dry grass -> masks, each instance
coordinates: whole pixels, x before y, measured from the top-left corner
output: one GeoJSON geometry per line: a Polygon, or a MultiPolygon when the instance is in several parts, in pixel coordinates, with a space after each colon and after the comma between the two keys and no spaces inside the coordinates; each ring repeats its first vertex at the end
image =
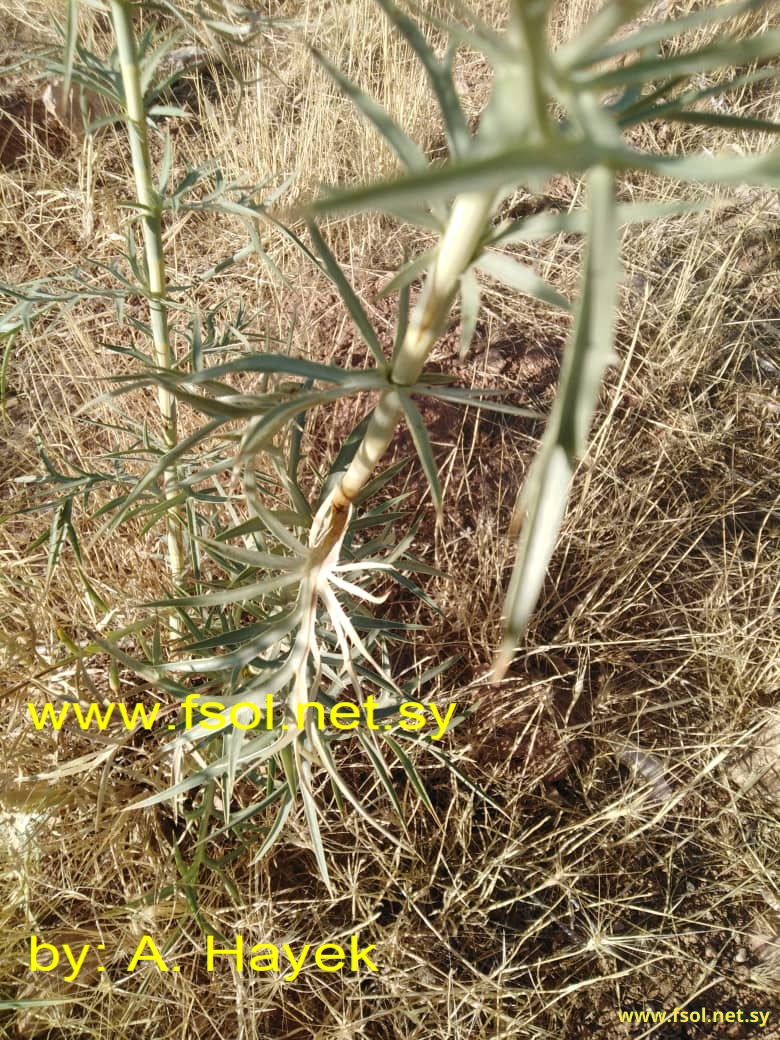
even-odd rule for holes
{"type": "MultiPolygon", "coordinates": [[[[377,975],[306,971],[290,983],[273,974],[204,969],[206,939],[192,914],[172,849],[193,862],[196,823],[167,809],[125,813],[128,803],[167,784],[171,767],[149,737],[32,731],[24,704],[64,695],[112,697],[103,658],[57,670],[60,630],[77,639],[106,622],[82,591],[72,556],[47,580],[45,548],[29,549],[45,518],[10,514],[28,500],[20,475],[39,472],[37,440],[62,464],[88,463],[116,445],[116,433],[73,416],[118,365],[99,343],[132,335],[96,304],[27,340],[12,360],[2,473],[2,760],[0,764],[0,1000],[38,999],[40,1006],[0,1013],[0,1035],[11,1037],[396,1039],[638,1037],[617,1020],[618,1007],[759,1008],[773,1013],[764,1037],[780,1036],[780,863],[775,706],[780,683],[778,508],[778,208],[768,193],[736,192],[729,206],[712,215],[627,230],[618,355],[540,608],[512,675],[499,687],[484,687],[511,559],[506,523],[539,431],[536,426],[444,421],[436,437],[447,490],[443,523],[424,513],[416,550],[448,575],[429,586],[444,615],[415,615],[430,626],[399,666],[421,657],[461,654],[461,662],[429,696],[478,706],[449,739],[451,752],[490,795],[491,805],[458,784],[430,757],[418,761],[440,820],[434,822],[398,777],[409,820],[408,850],[387,846],[321,789],[325,838],[337,899],[320,884],[303,821],[295,816],[271,858],[252,863],[253,833],[210,842],[207,854],[223,863],[190,879],[189,897],[227,938],[314,945],[358,934],[376,946],[377,975]],[[27,970],[30,934],[54,943],[105,945],[103,974],[92,956],[76,982],[27,970]],[[144,934],[151,935],[177,973],[125,968],[144,934]],[[70,770],[80,756],[92,756],[92,769],[70,770]]],[[[227,177],[273,178],[299,168],[290,203],[316,187],[391,170],[389,155],[308,57],[298,29],[269,33],[258,50],[256,91],[233,119],[229,98],[209,100],[202,120],[174,134],[178,164],[216,154],[227,177]]],[[[111,129],[95,142],[72,142],[58,162],[31,136],[28,160],[0,172],[3,278],[10,281],[55,271],[85,255],[110,259],[132,182],[120,138],[111,129]]],[[[368,1],[329,4],[276,5],[395,114],[433,153],[441,143],[433,109],[409,57],[368,1]]],[[[268,250],[293,284],[287,289],[254,260],[203,293],[204,308],[225,295],[257,312],[256,332],[285,336],[295,312],[294,348],[313,357],[355,357],[359,348],[328,287],[280,237],[269,231],[268,250]]],[[[492,294],[464,380],[518,385],[519,399],[547,401],[564,332],[550,312],[492,294]]],[[[128,528],[110,541],[86,538],[85,567],[117,622],[165,587],[159,539],[128,528]]],[[[358,217],[330,228],[332,248],[368,294],[420,239],[386,222],[358,217]]],[[[185,277],[245,244],[241,228],[190,218],[171,244],[177,277],[185,277]]],[[[579,247],[562,238],[531,253],[544,275],[565,290],[575,284],[579,247]]],[[[5,6],[1,25],[8,40],[45,25],[45,5],[5,6]]],[[[344,753],[341,767],[365,802],[390,815],[365,765],[344,753]]],[[[484,70],[466,57],[461,75],[477,113],[485,95],[484,70]]],[[[764,85],[737,103],[754,114],[777,112],[777,89],[764,85]]],[[[159,696],[123,672],[120,695],[130,701],[159,696]]],[[[560,33],[582,21],[585,4],[560,4],[560,33]]],[[[578,186],[561,181],[547,190],[560,207],[569,204],[578,186]]],[[[153,400],[137,396],[132,419],[153,421],[153,400]]],[[[684,147],[695,138],[677,127],[665,147],[684,147]]],[[[457,348],[445,341],[434,362],[451,366],[457,348]]],[[[655,191],[648,182],[625,184],[626,194],[655,191]]],[[[689,1027],[681,1036],[733,1035],[689,1027]]],[[[369,300],[381,329],[390,314],[369,300]]],[[[484,2],[485,16],[498,19],[501,5],[484,2]]],[[[409,618],[401,599],[388,608],[409,618]]]]}

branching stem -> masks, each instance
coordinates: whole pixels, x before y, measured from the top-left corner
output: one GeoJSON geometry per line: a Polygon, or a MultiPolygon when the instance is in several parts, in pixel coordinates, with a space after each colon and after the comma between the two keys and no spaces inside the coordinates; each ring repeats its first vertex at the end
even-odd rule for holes
{"type": "MultiPolygon", "coordinates": [[[[444,330],[461,277],[472,261],[491,218],[495,203],[495,192],[467,193],[456,199],[445,231],[419,301],[412,314],[404,341],[390,372],[390,382],[405,388],[415,384],[434,345],[444,330]]],[[[329,529],[335,528],[343,512],[350,507],[384,455],[404,414],[399,393],[388,389],[381,396],[357,453],[335,490],[323,505],[320,515],[330,512],[327,523],[329,529]]]]}
{"type": "MultiPolygon", "coordinates": [[[[142,226],[148,283],[144,288],[149,302],[150,321],[157,364],[162,369],[173,370],[175,359],[170,339],[165,300],[167,288],[162,233],[160,197],[154,186],[137,45],[132,19],[132,5],[126,0],[110,0],[111,18],[116,41],[124,90],[127,130],[142,226]]],[[[184,567],[184,549],[182,519],[172,507],[166,517],[169,564],[174,582],[179,583],[184,567]]],[[[162,436],[166,451],[174,448],[178,441],[176,398],[168,389],[158,386],[158,401],[162,424],[162,436]]],[[[165,498],[169,500],[175,498],[177,473],[169,467],[163,477],[165,498]]]]}

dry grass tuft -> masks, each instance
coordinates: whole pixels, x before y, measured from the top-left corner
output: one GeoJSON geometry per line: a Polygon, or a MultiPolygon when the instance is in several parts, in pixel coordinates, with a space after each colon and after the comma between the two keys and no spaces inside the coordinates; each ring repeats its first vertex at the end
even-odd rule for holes
{"type": "MultiPolygon", "coordinates": [[[[263,821],[207,844],[207,861],[196,870],[198,794],[180,817],[167,807],[127,813],[127,805],[169,783],[171,766],[153,735],[33,731],[24,704],[62,697],[114,699],[106,659],[63,665],[59,631],[78,641],[107,622],[82,590],[72,554],[48,577],[45,547],[30,548],[46,517],[12,512],[31,501],[23,475],[40,472],[37,441],[64,467],[94,464],[122,438],[106,405],[76,416],[118,364],[100,343],[134,335],[97,304],[28,339],[11,360],[2,470],[0,857],[0,1001],[37,1000],[22,1011],[0,1010],[0,1033],[11,1038],[249,1037],[394,1040],[639,1036],[618,1021],[618,1008],[769,1009],[776,1037],[780,1000],[780,837],[777,789],[777,695],[780,690],[778,474],[778,231],[777,198],[746,190],[715,214],[627,230],[619,351],[525,655],[500,687],[485,687],[511,557],[504,531],[540,427],[444,417],[435,438],[447,492],[441,525],[421,500],[422,476],[411,463],[400,484],[416,494],[417,553],[444,572],[428,586],[441,615],[395,600],[387,610],[430,627],[407,647],[399,668],[458,654],[460,661],[426,696],[474,709],[448,738],[450,752],[488,800],[464,787],[432,757],[416,756],[438,819],[394,773],[410,825],[403,850],[390,846],[337,806],[328,787],[318,791],[336,899],[320,883],[303,821],[295,817],[270,858],[253,863],[263,821]],[[378,974],[236,973],[227,959],[208,974],[200,922],[250,943],[374,942],[378,974]],[[105,945],[102,974],[92,953],[78,980],[28,971],[29,936],[53,943],[105,945]],[[125,968],[145,933],[180,972],[125,968]]],[[[289,204],[316,187],[389,171],[391,159],[309,58],[302,38],[313,40],[435,151],[438,131],[408,54],[368,1],[274,5],[306,26],[266,34],[256,53],[254,92],[234,119],[230,94],[217,92],[174,138],[175,163],[214,153],[228,177],[275,178],[298,169],[289,204]]],[[[131,195],[131,175],[116,131],[53,151],[24,127],[36,158],[0,168],[3,279],[22,280],[60,269],[85,254],[108,260],[124,219],[117,205],[131,195]]],[[[268,251],[293,283],[285,288],[254,261],[203,293],[202,308],[226,295],[257,313],[256,332],[285,337],[293,314],[296,351],[355,364],[356,341],[322,278],[269,229],[268,251]]],[[[475,360],[459,372],[464,385],[515,386],[519,402],[545,405],[554,389],[563,331],[549,313],[495,293],[480,326],[475,360]]],[[[84,566],[118,622],[165,588],[158,537],[131,528],[107,542],[92,525],[84,566]]],[[[329,228],[331,246],[366,293],[420,240],[386,222],[357,217],[329,228]]],[[[184,278],[244,244],[241,228],[190,219],[175,240],[176,276],[184,278]]],[[[574,286],[579,247],[562,236],[527,255],[564,292],[574,286]]],[[[339,759],[346,778],[380,817],[390,820],[392,810],[346,742],[339,759]]],[[[45,5],[6,5],[1,24],[10,41],[45,24],[45,5]]],[[[754,115],[778,108],[776,86],[764,83],[734,104],[754,115]]],[[[119,696],[129,703],[162,698],[129,673],[119,673],[119,696]]],[[[465,56],[461,80],[478,113],[485,86],[479,67],[465,56]]],[[[311,469],[333,449],[326,420],[314,418],[311,469]]],[[[561,36],[593,5],[559,4],[561,36]]],[[[131,419],[153,421],[154,399],[137,395],[131,419]]],[[[548,185],[554,204],[569,205],[577,185],[548,185]]],[[[433,359],[446,370],[458,351],[453,338],[433,359]]],[[[680,129],[664,147],[684,147],[702,133],[680,129]]],[[[652,183],[625,183],[625,195],[654,192],[652,183]]],[[[689,1029],[689,1037],[758,1035],[689,1029]]],[[[499,19],[501,4],[484,2],[485,17],[499,19]]]]}

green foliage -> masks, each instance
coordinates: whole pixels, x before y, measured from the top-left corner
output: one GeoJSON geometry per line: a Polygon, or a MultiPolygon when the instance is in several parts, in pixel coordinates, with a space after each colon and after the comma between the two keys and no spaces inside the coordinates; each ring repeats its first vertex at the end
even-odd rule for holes
{"type": "MultiPolygon", "coordinates": [[[[135,447],[111,458],[111,472],[61,474],[42,452],[47,474],[39,480],[54,518],[49,533],[51,567],[67,537],[79,557],[73,505],[104,486],[119,492],[97,512],[112,531],[130,518],[167,525],[175,596],[146,605],[158,618],[140,663],[109,637],[96,643],[182,701],[195,689],[229,708],[246,701],[265,711],[269,696],[284,719],[310,699],[332,704],[345,692],[357,705],[376,695],[381,719],[391,720],[400,700],[417,698],[436,673],[424,672],[403,681],[392,676],[393,646],[408,636],[408,626],[374,618],[366,606],[381,603],[390,580],[425,599],[413,576],[430,570],[410,554],[413,529],[395,540],[403,502],[382,499],[395,470],[375,473],[400,421],[408,424],[437,511],[443,496],[427,428],[414,398],[422,395],[517,414],[489,392],[460,390],[424,371],[425,361],[460,297],[463,354],[473,345],[484,276],[573,314],[557,397],[518,505],[519,538],[496,674],[506,671],[535,607],[564,516],[572,476],[584,452],[605,369],[613,358],[615,308],[620,278],[619,225],[699,208],[700,204],[616,203],[616,179],[627,170],[710,184],[780,186],[780,152],[729,159],[702,154],[670,156],[638,150],[625,141],[626,129],[658,118],[777,133],[778,124],[723,115],[698,106],[721,92],[775,73],[773,67],[752,68],[702,88],[696,76],[777,57],[780,41],[777,31],[669,52],[664,44],[705,23],[719,24],[760,4],[738,3],[639,28],[619,40],[613,39],[645,5],[609,0],[575,40],[553,53],[547,38],[547,3],[514,1],[502,35],[465,16],[463,22],[410,14],[393,0],[377,1],[419,60],[440,110],[450,158],[441,165],[428,164],[422,149],[383,109],[321,54],[319,61],[396,154],[405,171],[394,179],[327,192],[307,207],[311,247],[270,213],[278,195],[261,196],[264,187],[227,183],[215,164],[203,163],[172,184],[170,143],[160,170],[152,171],[147,136],[176,111],[163,100],[174,79],[159,70],[180,34],[136,36],[130,3],[112,0],[110,7],[118,48],[105,62],[79,44],[76,1],[72,0],[64,33],[63,78],[99,94],[127,127],[139,196],[130,205],[126,253],[107,268],[89,260],[56,280],[0,289],[11,302],[0,327],[10,346],[41,323],[91,298],[112,302],[121,321],[128,297],[141,295],[150,306],[149,322],[133,321],[150,350],[110,347],[136,362],[136,374],[117,379],[110,399],[150,385],[158,389],[161,429],[131,428],[135,447]],[[268,220],[289,237],[329,276],[374,361],[367,371],[309,362],[283,350],[254,351],[251,315],[200,314],[188,291],[255,252],[269,263],[257,227],[268,220]],[[393,355],[388,360],[372,322],[315,222],[318,216],[376,209],[440,232],[439,246],[405,262],[385,288],[399,293],[393,355]],[[168,284],[161,230],[163,213],[196,211],[243,222],[251,244],[218,262],[188,287],[168,284]],[[300,478],[302,433],[310,411],[368,391],[379,393],[377,409],[351,432],[311,503],[300,478]],[[563,232],[586,237],[579,296],[572,302],[502,249],[513,243],[563,232]],[[586,205],[568,214],[542,214],[498,225],[493,221],[501,202],[519,187],[539,193],[546,179],[563,172],[585,177],[586,205]],[[475,133],[470,129],[455,87],[452,65],[462,43],[480,50],[495,72],[493,93],[475,133]],[[189,352],[176,358],[166,328],[173,311],[187,314],[189,352]],[[188,407],[202,419],[194,434],[179,438],[174,406],[188,407]],[[443,59],[437,57],[424,32],[425,21],[450,38],[443,59]],[[409,283],[425,276],[417,306],[410,307],[409,283]],[[90,269],[112,276],[109,289],[90,281],[90,269]],[[624,65],[605,68],[603,63],[636,52],[624,65]],[[239,388],[246,375],[256,376],[251,393],[239,388]]],[[[298,797],[302,802],[319,870],[328,882],[328,858],[313,781],[314,766],[326,770],[337,797],[392,840],[399,841],[361,804],[338,770],[336,748],[343,735],[308,724],[304,732],[274,728],[252,736],[228,723],[216,738],[202,720],[176,734],[166,750],[200,749],[200,766],[139,805],[149,805],[205,785],[210,820],[215,782],[221,786],[222,828],[233,827],[262,856],[279,837],[298,797]],[[259,792],[247,807],[233,808],[233,793],[249,784],[259,792]]],[[[389,730],[357,737],[389,804],[404,822],[388,754],[431,813],[433,808],[407,746],[419,741],[389,721],[389,730]]],[[[258,31],[259,15],[210,4],[197,23],[167,2],[154,7],[212,46],[230,68],[233,46],[258,31]]],[[[204,860],[180,867],[189,898],[204,860]]]]}
{"type": "MultiPolygon", "coordinates": [[[[749,1],[708,9],[681,19],[648,23],[617,41],[611,39],[647,5],[607,2],[577,38],[553,54],[546,40],[547,3],[512,5],[509,25],[503,36],[431,18],[436,27],[482,51],[496,72],[493,94],[474,137],[448,134],[450,158],[445,164],[422,169],[407,161],[408,173],[392,180],[333,191],[311,205],[312,214],[333,214],[372,209],[398,215],[423,201],[440,220],[440,206],[453,196],[481,194],[497,203],[521,185],[530,193],[560,172],[586,176],[587,208],[564,216],[541,214],[494,229],[486,220],[483,238],[460,275],[465,350],[472,339],[479,293],[475,272],[486,274],[517,290],[567,309],[568,303],[528,268],[488,247],[564,231],[585,234],[587,243],[580,295],[562,369],[560,390],[541,446],[518,503],[519,540],[516,564],[507,596],[505,638],[496,661],[495,675],[505,673],[536,603],[560,529],[573,472],[584,450],[604,371],[613,356],[614,307],[620,277],[618,227],[625,220],[653,218],[653,204],[615,205],[615,178],[624,172],[644,171],[682,181],[774,187],[780,184],[780,152],[735,158],[706,155],[669,156],[636,150],[624,141],[625,129],[657,118],[778,133],[780,124],[728,116],[693,107],[735,86],[777,73],[775,68],[758,68],[704,88],[691,85],[697,75],[778,56],[780,38],[774,29],[746,39],[722,36],[713,44],[669,54],[658,46],[706,23],[721,23],[763,5],[749,1]],[[640,57],[604,72],[603,61],[636,51],[640,57]],[[554,109],[565,114],[557,123],[550,114],[554,109]],[[617,101],[609,95],[617,88],[623,90],[617,101]]],[[[442,84],[451,74],[451,50],[443,67],[393,0],[381,0],[382,8],[420,56],[449,129],[458,122],[458,107],[442,84]]],[[[385,112],[376,118],[367,102],[358,100],[361,110],[392,145],[400,133],[385,112]]],[[[410,261],[387,288],[403,286],[434,260],[428,256],[410,261]]],[[[338,81],[351,95],[354,89],[339,75],[338,81]]],[[[404,141],[404,155],[415,154],[404,141]]]]}

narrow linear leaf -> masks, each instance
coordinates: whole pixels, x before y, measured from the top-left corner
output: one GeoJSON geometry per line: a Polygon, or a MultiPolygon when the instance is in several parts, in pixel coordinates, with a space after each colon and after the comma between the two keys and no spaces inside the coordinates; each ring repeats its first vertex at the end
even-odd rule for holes
{"type": "MultiPolygon", "coordinates": [[[[140,73],[140,78],[142,93],[145,96],[149,94],[154,75],[161,62],[182,42],[183,34],[180,29],[170,34],[153,52],[143,54],[142,67],[140,73]]],[[[173,74],[172,81],[181,74],[179,70],[173,74]]],[[[190,68],[196,67],[196,63],[190,63],[190,68]]],[[[143,42],[151,43],[150,39],[146,38],[143,42]]]]}
{"type": "Polygon", "coordinates": [[[332,464],[329,472],[321,488],[317,503],[317,509],[340,480],[346,471],[359,448],[369,424],[372,413],[368,413],[359,423],[357,423],[343,440],[337,456],[332,464]]]}
{"type": "Polygon", "coordinates": [[[106,526],[101,530],[101,534],[109,534],[116,530],[128,514],[129,507],[134,504],[143,492],[156,483],[165,471],[171,469],[193,446],[206,439],[223,424],[224,420],[219,418],[213,420],[189,436],[180,441],[171,451],[167,453],[139,479],[129,494],[125,497],[122,507],[106,526]]]}
{"type": "Polygon", "coordinates": [[[311,788],[311,766],[305,759],[301,759],[299,767],[300,773],[300,790],[307,824],[318,868],[322,879],[328,889],[332,892],[330,877],[319,823],[317,806],[311,788]]]}
{"type": "Polygon", "coordinates": [[[442,515],[442,491],[438,473],[438,469],[433,454],[427,428],[421,414],[407,391],[399,390],[398,394],[412,437],[413,441],[429,486],[434,507],[438,516],[442,515]]]}
{"type": "Polygon", "coordinates": [[[385,370],[387,366],[387,360],[367,315],[356,294],[324,240],[317,227],[313,222],[308,222],[309,231],[328,272],[364,341],[371,351],[380,369],[385,370]]]}
{"type": "MultiPolygon", "coordinates": [[[[253,638],[237,650],[227,654],[219,654],[211,657],[163,663],[155,666],[155,672],[175,672],[185,674],[203,674],[215,672],[225,672],[246,667],[288,636],[300,620],[300,611],[296,609],[273,620],[259,636],[253,638]]],[[[188,652],[189,647],[184,647],[181,652],[188,652]]],[[[137,663],[130,661],[131,665],[137,663]]]]}
{"type": "Polygon", "coordinates": [[[545,414],[537,410],[513,405],[499,399],[493,400],[487,395],[491,394],[498,395],[507,391],[475,388],[473,389],[463,388],[440,389],[427,387],[421,385],[413,388],[410,392],[420,394],[467,407],[540,421],[546,418],[545,414]]]}
{"type": "Polygon", "coordinates": [[[443,64],[438,61],[424,36],[413,20],[404,14],[393,0],[376,0],[388,17],[413,49],[423,66],[440,107],[445,123],[449,146],[453,155],[463,154],[471,144],[471,136],[466,118],[455,89],[450,66],[451,59],[443,64]]]}
{"type": "MultiPolygon", "coordinates": [[[[12,326],[11,331],[6,333],[7,343],[5,344],[0,362],[0,416],[5,422],[7,419],[8,374],[10,367],[10,363],[15,340],[18,333],[18,326],[12,326]]],[[[3,336],[3,331],[0,327],[0,336],[3,336]]]]}
{"type": "MultiPolygon", "coordinates": [[[[408,331],[409,318],[410,312],[410,301],[411,295],[408,283],[400,287],[399,298],[396,311],[396,326],[394,340],[392,360],[392,364],[395,363],[402,348],[408,331]]],[[[2,380],[0,380],[0,390],[2,390],[2,380]]]]}
{"type": "Polygon", "coordinates": [[[356,735],[368,758],[381,785],[391,802],[406,831],[406,821],[401,803],[391,777],[388,772],[386,764],[381,755],[373,745],[371,738],[366,732],[358,728],[356,735]]]}
{"type": "Polygon", "coordinates": [[[540,449],[540,453],[534,461],[523,488],[519,509],[522,513],[522,528],[516,552],[516,560],[506,597],[504,627],[505,634],[494,664],[494,676],[497,681],[505,674],[536,605],[557,540],[565,512],[573,469],[567,453],[561,445],[554,444],[547,450],[540,449]]]}
{"type": "MultiPolygon", "coordinates": [[[[316,749],[322,763],[331,780],[334,792],[340,804],[342,799],[350,804],[367,823],[381,834],[387,840],[400,848],[404,848],[403,843],[381,824],[362,804],[346,783],[336,767],[328,742],[320,740],[316,749]]],[[[384,761],[375,748],[373,757],[369,756],[375,768],[384,761]]],[[[405,822],[401,814],[401,819],[405,827],[405,822]]],[[[394,804],[398,798],[393,798],[394,804]]]]}
{"type": "Polygon", "coordinates": [[[70,94],[77,45],[78,29],[78,0],[68,0],[67,17],[65,31],[63,66],[63,96],[66,102],[70,94]]]}
{"type": "Polygon", "coordinates": [[[200,595],[155,601],[151,601],[147,605],[153,607],[201,607],[206,608],[237,603],[243,603],[272,594],[300,581],[300,574],[295,572],[285,575],[276,575],[264,581],[252,583],[248,585],[229,588],[200,595]]]}
{"type": "Polygon", "coordinates": [[[597,12],[574,39],[558,50],[554,57],[556,66],[562,71],[575,68],[606,43],[625,24],[629,23],[641,12],[642,8],[648,5],[649,0],[606,0],[597,12]]]}
{"type": "Polygon", "coordinates": [[[780,123],[762,119],[736,116],[715,112],[693,111],[672,112],[665,113],[665,121],[679,122],[692,125],[700,125],[730,129],[741,131],[749,131],[776,134],[780,133],[780,123]]]}
{"type": "MultiPolygon", "coordinates": [[[[239,691],[229,696],[218,694],[214,701],[224,706],[217,716],[210,713],[206,720],[199,721],[167,745],[167,751],[188,744],[208,743],[218,733],[223,735],[227,752],[221,760],[225,763],[225,772],[235,771],[237,763],[244,761],[243,749],[249,746],[245,739],[239,737],[231,746],[230,737],[234,724],[230,717],[231,708],[237,703],[251,703],[260,708],[266,697],[273,697],[290,684],[295,674],[295,665],[287,661],[281,668],[265,670],[261,679],[242,686],[239,691]]],[[[277,730],[271,729],[263,732],[259,738],[251,742],[252,756],[251,761],[256,764],[266,761],[276,753],[283,742],[289,738],[285,734],[279,738],[277,730]]]]}
{"type": "Polygon", "coordinates": [[[174,382],[196,385],[232,374],[256,373],[270,375],[282,375],[325,382],[342,383],[352,377],[364,374],[362,370],[343,369],[333,365],[315,362],[285,354],[252,352],[242,354],[236,360],[209,367],[200,372],[190,373],[170,373],[169,378],[174,382]]]}
{"type": "Polygon", "coordinates": [[[469,777],[467,773],[458,766],[453,757],[430,740],[424,740],[416,739],[415,743],[421,744],[429,754],[450,771],[465,789],[469,790],[485,803],[506,819],[510,818],[505,809],[489,795],[487,791],[469,777]]]}
{"type": "MultiPolygon", "coordinates": [[[[356,497],[354,505],[358,507],[370,502],[392,479],[395,475],[402,471],[408,465],[407,460],[402,459],[391,465],[367,482],[356,497]]],[[[381,513],[373,519],[373,514],[369,513],[367,527],[374,524],[390,522],[381,513]]],[[[398,500],[399,504],[408,496],[400,496],[398,500]]],[[[353,525],[359,524],[361,520],[353,521],[353,525]]],[[[370,413],[366,420],[370,422],[370,413]]]]}
{"type": "Polygon", "coordinates": [[[383,738],[400,763],[417,794],[436,822],[440,822],[428,792],[417,770],[409,757],[399,744],[389,734],[385,733],[383,738]]]}
{"type": "MultiPolygon", "coordinates": [[[[201,787],[210,780],[217,779],[223,776],[228,764],[227,758],[223,756],[219,759],[202,767],[194,773],[162,791],[133,803],[125,807],[124,811],[130,811],[149,808],[153,806],[176,798],[187,791],[197,787],[201,787]]],[[[239,762],[245,764],[257,760],[267,749],[268,739],[274,735],[269,733],[265,738],[249,742],[244,747],[239,757],[239,762]],[[262,744],[262,748],[258,751],[257,744],[262,744]]]]}
{"type": "Polygon", "coordinates": [[[363,373],[375,377],[367,384],[359,385],[353,389],[338,388],[305,394],[299,394],[294,401],[280,404],[271,409],[248,428],[244,435],[240,450],[240,456],[244,465],[249,465],[254,457],[285,424],[296,417],[300,412],[322,404],[326,404],[344,397],[363,392],[366,389],[386,389],[386,380],[378,373],[363,373]]]}
{"type": "Polygon", "coordinates": [[[193,393],[188,384],[171,379],[164,375],[160,375],[151,381],[156,385],[164,387],[180,401],[189,405],[195,410],[203,415],[209,416],[223,423],[231,419],[246,419],[266,410],[278,401],[278,396],[266,395],[236,394],[232,392],[224,392],[229,388],[222,388],[216,396],[193,393]]]}
{"type": "MultiPolygon", "coordinates": [[[[424,687],[437,677],[451,668],[462,659],[462,655],[452,655],[446,659],[420,672],[416,672],[412,678],[402,686],[403,691],[407,697],[420,693],[424,687]]],[[[464,711],[464,718],[474,713],[471,707],[464,711]]]]}
{"type": "Polygon", "coordinates": [[[624,109],[618,109],[618,122],[623,129],[642,123],[648,119],[668,118],[670,114],[690,110],[693,105],[727,94],[738,88],[777,78],[780,73],[780,69],[774,66],[767,67],[763,66],[748,73],[741,74],[708,87],[686,90],[671,97],[677,86],[688,81],[683,77],[675,77],[662,87],[638,98],[636,103],[629,105],[624,109]],[[668,101],[663,101],[663,97],[670,97],[668,101]]]}
{"type": "Polygon", "coordinates": [[[284,797],[283,803],[279,808],[273,823],[269,829],[268,833],[251,861],[252,865],[256,864],[269,852],[281,835],[288,818],[294,802],[292,795],[288,792],[284,797]]]}
{"type": "Polygon", "coordinates": [[[729,39],[717,41],[698,50],[666,57],[640,60],[600,74],[587,73],[581,70],[572,75],[574,86],[596,91],[603,91],[632,84],[646,84],[665,77],[676,75],[692,76],[698,73],[707,73],[724,66],[743,66],[757,60],[776,57],[780,50],[780,30],[767,30],[760,34],[744,40],[729,39]]]}
{"type": "MultiPolygon", "coordinates": [[[[540,213],[497,227],[486,245],[531,241],[561,234],[585,234],[588,226],[588,211],[585,207],[566,213],[540,213]]],[[[619,226],[646,222],[699,212],[725,204],[723,200],[711,199],[665,202],[620,203],[617,207],[617,221],[619,226]]]]}
{"type": "Polygon", "coordinates": [[[434,199],[426,202],[426,208],[421,207],[419,199],[417,204],[398,204],[387,208],[387,215],[411,226],[434,232],[440,236],[446,226],[447,212],[446,202],[434,199]]]}
{"type": "Polygon", "coordinates": [[[552,430],[572,461],[585,450],[590,424],[598,399],[605,369],[614,359],[614,325],[621,271],[614,196],[614,179],[610,171],[598,168],[588,176],[588,191],[590,203],[590,224],[584,274],[584,285],[579,304],[578,319],[563,359],[559,390],[551,416],[552,430]]]}
{"type": "MultiPolygon", "coordinates": [[[[265,796],[258,801],[231,815],[231,822],[210,832],[205,841],[210,842],[234,829],[238,831],[239,827],[243,832],[242,837],[254,831],[254,827],[245,829],[243,825],[281,799],[283,802],[289,795],[289,788],[283,783],[275,786],[271,784],[265,796]]],[[[247,770],[246,774],[255,773],[251,778],[257,785],[260,781],[256,770],[247,770]]]]}
{"type": "Polygon", "coordinates": [[[312,54],[342,90],[382,136],[402,163],[410,169],[425,169],[428,165],[428,161],[422,149],[389,115],[383,108],[367,95],[318,50],[312,47],[312,54]]]}
{"type": "Polygon", "coordinates": [[[522,521],[515,563],[505,604],[505,635],[494,663],[494,676],[499,678],[505,674],[537,602],[558,537],[566,507],[571,480],[578,456],[583,451],[605,368],[613,354],[614,317],[620,275],[619,250],[613,176],[609,170],[598,168],[590,173],[588,180],[589,232],[582,291],[576,318],[563,361],[559,389],[540,448],[521,493],[518,506],[522,521]]]}
{"type": "Polygon", "coordinates": [[[707,7],[679,18],[653,22],[626,36],[610,43],[584,58],[582,63],[598,64],[610,58],[646,48],[676,37],[685,32],[713,22],[725,22],[748,10],[755,10],[767,5],[768,0],[740,0],[740,2],[707,7]]]}
{"type": "Polygon", "coordinates": [[[476,331],[481,302],[480,286],[473,269],[469,268],[460,278],[460,301],[461,323],[459,357],[463,361],[467,356],[476,331]]]}
{"type": "Polygon", "coordinates": [[[207,766],[166,789],[142,799],[124,807],[124,812],[149,808],[167,801],[174,800],[180,795],[193,788],[201,786],[210,779],[221,775],[223,768],[218,762],[213,765],[207,766]]]}
{"type": "Polygon", "coordinates": [[[195,643],[190,643],[187,648],[189,653],[199,653],[205,650],[214,650],[220,647],[228,647],[244,645],[257,636],[261,635],[268,629],[268,621],[261,622],[251,625],[247,625],[241,628],[223,631],[219,631],[213,635],[200,639],[195,643]]]}
{"type": "Polygon", "coordinates": [[[534,272],[531,268],[504,254],[489,252],[482,254],[473,266],[482,272],[512,288],[569,312],[571,311],[571,303],[552,286],[534,272]]]}
{"type": "Polygon", "coordinates": [[[307,549],[299,539],[292,533],[281,519],[271,509],[263,508],[260,515],[266,527],[280,544],[284,545],[302,560],[307,557],[307,549]]]}
{"type": "Polygon", "coordinates": [[[435,247],[406,262],[382,288],[379,293],[379,297],[383,298],[390,295],[396,291],[409,286],[411,282],[422,275],[431,265],[436,255],[435,247]]]}
{"type": "Polygon", "coordinates": [[[493,63],[507,57],[509,49],[506,43],[505,35],[497,31],[475,11],[462,0],[450,0],[449,6],[464,20],[475,26],[474,30],[469,29],[466,25],[438,16],[430,9],[431,5],[417,0],[408,0],[409,5],[417,15],[433,27],[449,35],[451,39],[482,54],[493,63]]]}
{"type": "Polygon", "coordinates": [[[780,187],[780,150],[743,157],[719,157],[714,161],[712,155],[700,154],[667,157],[635,150],[625,145],[598,145],[584,140],[561,144],[557,142],[530,147],[524,144],[516,144],[486,156],[474,156],[417,174],[333,193],[311,204],[311,213],[344,213],[363,208],[382,209],[399,201],[414,199],[424,192],[430,197],[443,197],[488,189],[500,189],[522,177],[535,176],[545,178],[565,172],[580,174],[600,164],[617,172],[633,170],[649,172],[689,182],[708,184],[755,184],[762,187],[780,187]]]}
{"type": "Polygon", "coordinates": [[[254,568],[265,568],[270,570],[297,571],[302,565],[300,560],[296,558],[273,553],[265,553],[229,544],[222,539],[235,536],[233,531],[227,531],[217,539],[213,539],[202,536],[193,536],[195,541],[209,549],[213,550],[215,556],[254,568]]]}

